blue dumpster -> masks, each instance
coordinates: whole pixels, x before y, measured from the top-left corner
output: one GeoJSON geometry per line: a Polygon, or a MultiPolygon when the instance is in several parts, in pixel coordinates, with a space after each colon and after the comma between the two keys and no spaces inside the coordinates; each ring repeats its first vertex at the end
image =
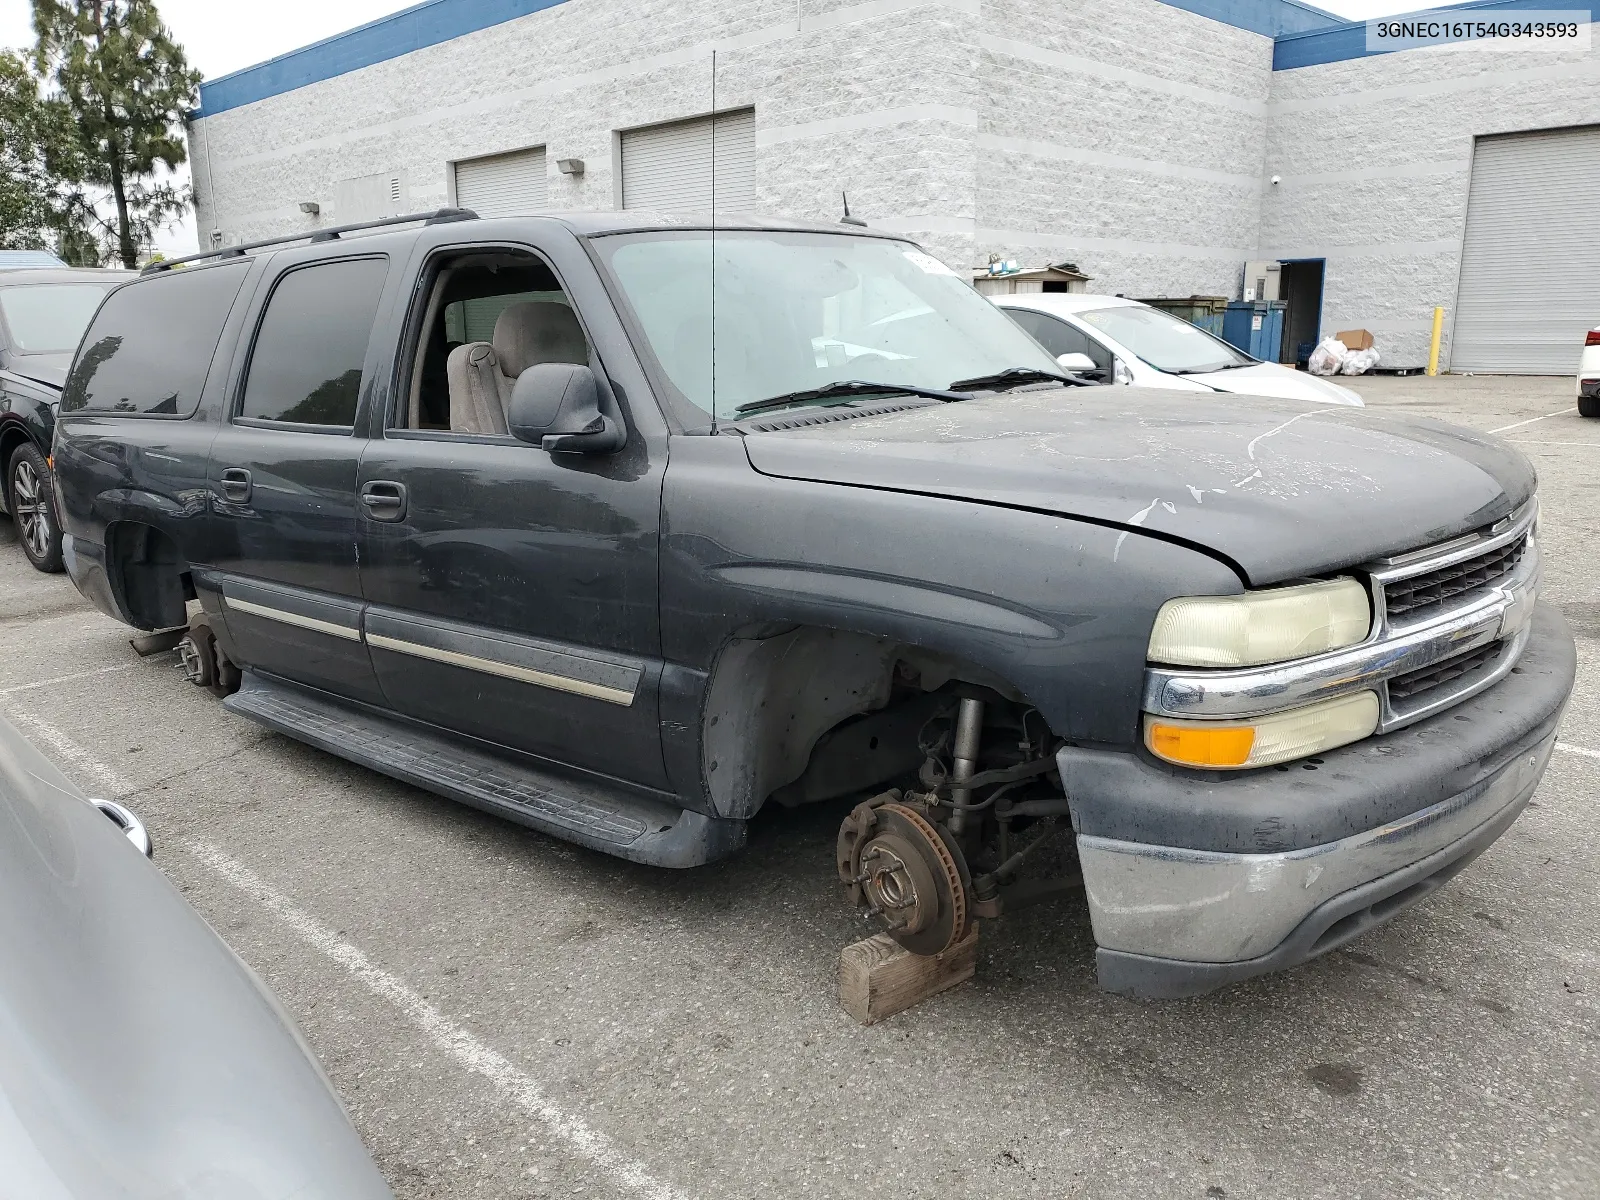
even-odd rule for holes
{"type": "Polygon", "coordinates": [[[1224,317],[1222,336],[1225,341],[1255,358],[1270,362],[1278,361],[1282,338],[1285,304],[1281,301],[1236,301],[1228,304],[1224,317]]]}

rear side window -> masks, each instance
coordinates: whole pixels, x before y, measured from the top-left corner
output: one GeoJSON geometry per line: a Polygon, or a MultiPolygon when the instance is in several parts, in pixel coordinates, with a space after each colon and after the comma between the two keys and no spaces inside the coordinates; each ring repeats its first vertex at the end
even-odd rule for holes
{"type": "Polygon", "coordinates": [[[246,262],[200,268],[180,268],[128,284],[111,294],[92,322],[68,378],[61,401],[61,410],[186,417],[194,413],[227,316],[250,267],[246,262]]]}
{"type": "Polygon", "coordinates": [[[332,262],[298,268],[285,274],[273,290],[255,338],[239,417],[321,426],[348,427],[354,424],[363,366],[387,269],[387,260],[377,258],[332,262]]]}

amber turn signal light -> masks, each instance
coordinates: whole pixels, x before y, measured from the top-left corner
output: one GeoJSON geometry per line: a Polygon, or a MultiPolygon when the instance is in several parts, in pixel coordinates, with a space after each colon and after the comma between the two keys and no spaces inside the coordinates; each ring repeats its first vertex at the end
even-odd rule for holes
{"type": "Polygon", "coordinates": [[[1255,729],[1251,726],[1218,726],[1174,725],[1152,721],[1147,728],[1148,747],[1160,757],[1171,762],[1204,767],[1242,767],[1249,758],[1255,741],[1255,729]]]}

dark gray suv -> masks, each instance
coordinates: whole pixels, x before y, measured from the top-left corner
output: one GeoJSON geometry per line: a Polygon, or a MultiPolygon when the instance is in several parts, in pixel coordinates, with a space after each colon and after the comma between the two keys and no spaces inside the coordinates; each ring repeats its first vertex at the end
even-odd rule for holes
{"type": "Polygon", "coordinates": [[[59,394],[73,353],[92,315],[110,288],[131,278],[131,274],[86,268],[0,269],[0,510],[13,515],[20,545],[32,565],[45,572],[62,570],[61,539],[48,461],[59,394]]]}
{"type": "Polygon", "coordinates": [[[908,241],[848,227],[599,214],[479,220],[451,209],[378,227],[230,249],[117,290],[94,318],[67,383],[55,442],[69,571],[102,610],[144,630],[189,629],[180,648],[192,679],[225,694],[228,709],[354,761],[593,848],[664,867],[693,867],[738,849],[763,806],[836,803],[843,817],[833,864],[848,894],[915,953],[937,954],[983,917],[1084,887],[1105,987],[1147,995],[1185,995],[1322,954],[1427,893],[1507,828],[1541,777],[1574,676],[1574,644],[1558,613],[1538,602],[1535,473],[1509,444],[1459,428],[1346,407],[1087,387],[944,265],[908,241]]]}

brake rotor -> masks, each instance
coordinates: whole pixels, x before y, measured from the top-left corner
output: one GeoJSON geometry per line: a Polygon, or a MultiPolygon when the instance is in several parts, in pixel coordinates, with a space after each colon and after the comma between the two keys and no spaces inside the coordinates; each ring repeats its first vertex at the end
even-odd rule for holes
{"type": "Polygon", "coordinates": [[[931,957],[963,937],[967,928],[967,889],[961,865],[951,846],[934,825],[896,799],[860,805],[842,823],[838,843],[838,866],[851,899],[883,922],[886,933],[912,953],[931,957]]]}

